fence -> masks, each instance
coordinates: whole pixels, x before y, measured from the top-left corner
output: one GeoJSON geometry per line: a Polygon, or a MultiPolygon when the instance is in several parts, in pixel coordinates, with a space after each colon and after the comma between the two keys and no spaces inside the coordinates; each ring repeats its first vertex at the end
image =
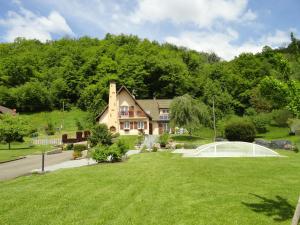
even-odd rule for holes
{"type": "Polygon", "coordinates": [[[34,145],[58,145],[62,144],[62,140],[60,138],[54,139],[49,139],[46,138],[42,139],[33,139],[32,142],[34,145]]]}

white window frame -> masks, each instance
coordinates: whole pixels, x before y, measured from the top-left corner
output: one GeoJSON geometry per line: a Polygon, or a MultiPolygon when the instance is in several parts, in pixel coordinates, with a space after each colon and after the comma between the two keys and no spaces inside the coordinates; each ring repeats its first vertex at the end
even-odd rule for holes
{"type": "Polygon", "coordinates": [[[129,130],[130,128],[130,122],[129,121],[125,121],[124,124],[124,128],[125,130],[129,130]]]}
{"type": "Polygon", "coordinates": [[[137,128],[140,129],[144,129],[144,121],[138,121],[137,124],[137,128]]]}
{"type": "Polygon", "coordinates": [[[120,113],[122,116],[127,115],[128,115],[129,111],[129,106],[120,106],[120,113]]]}

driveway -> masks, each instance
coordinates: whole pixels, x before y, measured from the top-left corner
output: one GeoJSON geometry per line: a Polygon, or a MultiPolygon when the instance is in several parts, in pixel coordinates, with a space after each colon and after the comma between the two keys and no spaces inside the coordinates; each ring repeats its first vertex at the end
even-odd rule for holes
{"type": "MultiPolygon", "coordinates": [[[[30,155],[26,157],[26,158],[10,162],[0,164],[0,180],[5,180],[15,178],[23,175],[30,174],[31,171],[35,169],[41,169],[42,157],[41,155],[30,155]]],[[[45,167],[48,166],[56,164],[70,160],[72,157],[72,152],[74,151],[64,151],[64,152],[56,154],[49,155],[45,155],[45,167]]]]}

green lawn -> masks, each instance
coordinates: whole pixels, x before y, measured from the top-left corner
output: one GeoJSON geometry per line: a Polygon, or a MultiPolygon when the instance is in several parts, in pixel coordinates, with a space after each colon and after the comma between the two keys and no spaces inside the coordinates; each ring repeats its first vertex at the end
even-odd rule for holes
{"type": "Polygon", "coordinates": [[[63,124],[63,128],[61,132],[57,131],[55,135],[49,137],[61,137],[62,132],[63,133],[67,133],[75,136],[75,133],[77,129],[76,124],[76,120],[77,118],[80,122],[84,123],[85,117],[87,113],[81,110],[76,108],[72,108],[70,111],[66,111],[64,112],[57,110],[56,110],[49,112],[44,112],[28,114],[20,114],[21,117],[30,122],[32,126],[38,129],[40,137],[45,135],[44,128],[47,124],[48,121],[51,121],[57,129],[61,127],[63,124]]]}
{"type": "Polygon", "coordinates": [[[220,158],[216,159],[202,158],[182,158],[180,155],[165,152],[161,153],[146,153],[133,156],[126,162],[113,164],[101,164],[93,166],[63,170],[43,175],[34,175],[15,179],[10,181],[0,182],[0,224],[22,225],[26,224],[35,225],[65,224],[76,225],[91,225],[95,224],[126,225],[132,224],[143,225],[253,225],[290,224],[293,211],[298,199],[300,183],[300,155],[292,152],[279,152],[289,157],[275,158],[220,158]]]}
{"type": "Polygon", "coordinates": [[[9,160],[16,159],[20,157],[32,154],[37,154],[41,152],[41,151],[50,150],[50,146],[43,146],[39,145],[31,146],[30,147],[28,143],[12,143],[11,148],[11,150],[8,150],[8,145],[6,144],[0,144],[0,162],[6,161],[9,160]]]}

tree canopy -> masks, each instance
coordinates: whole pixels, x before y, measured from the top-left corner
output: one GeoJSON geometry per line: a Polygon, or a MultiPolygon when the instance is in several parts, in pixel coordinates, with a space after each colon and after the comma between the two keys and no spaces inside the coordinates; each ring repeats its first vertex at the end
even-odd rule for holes
{"type": "Polygon", "coordinates": [[[161,44],[131,35],[115,35],[107,34],[104,39],[100,40],[96,38],[82,37],[77,39],[63,38],[58,40],[42,43],[36,40],[26,40],[18,37],[13,43],[0,43],[0,104],[22,111],[28,112],[48,110],[61,107],[64,101],[66,108],[75,105],[84,110],[95,112],[101,111],[108,99],[109,80],[115,79],[118,85],[125,85],[130,91],[134,91],[137,98],[171,98],[187,94],[204,103],[210,108],[214,96],[217,118],[232,113],[243,115],[250,107],[259,112],[265,112],[280,108],[290,108],[294,114],[299,114],[299,89],[300,75],[299,52],[300,42],[295,36],[291,34],[291,43],[286,47],[278,49],[272,49],[268,46],[264,47],[260,54],[244,53],[230,61],[225,61],[221,59],[214,53],[199,52],[165,43],[161,44]]]}

